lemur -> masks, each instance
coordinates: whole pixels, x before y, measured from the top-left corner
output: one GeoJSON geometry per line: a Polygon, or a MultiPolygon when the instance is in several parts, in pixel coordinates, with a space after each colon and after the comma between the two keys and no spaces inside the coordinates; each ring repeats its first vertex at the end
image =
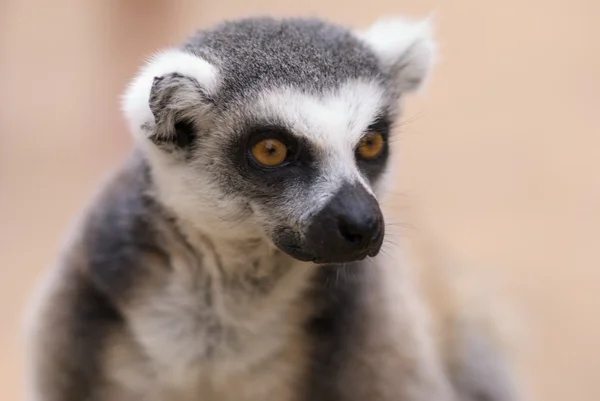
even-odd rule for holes
{"type": "Polygon", "coordinates": [[[192,36],[180,46],[157,53],[141,70],[123,95],[123,110],[135,140],[131,155],[111,177],[79,220],[58,264],[43,281],[31,314],[28,339],[29,401],[265,401],[352,401],[356,400],[407,401],[510,401],[520,399],[509,367],[496,344],[450,306],[440,315],[411,278],[403,252],[380,252],[389,227],[380,206],[393,174],[390,140],[404,96],[418,89],[426,79],[436,52],[429,21],[397,17],[380,19],[364,30],[351,29],[317,19],[252,17],[226,22],[192,36]],[[433,331],[435,316],[443,316],[433,331]]]}

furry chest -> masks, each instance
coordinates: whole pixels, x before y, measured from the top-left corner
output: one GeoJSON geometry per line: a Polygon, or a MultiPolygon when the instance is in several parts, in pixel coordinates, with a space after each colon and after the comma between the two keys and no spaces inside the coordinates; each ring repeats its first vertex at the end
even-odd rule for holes
{"type": "MultiPolygon", "coordinates": [[[[299,393],[297,386],[305,371],[307,353],[302,340],[296,336],[289,335],[284,337],[264,336],[259,333],[250,337],[229,342],[224,342],[217,346],[209,358],[194,361],[185,358],[173,360],[171,364],[160,366],[157,371],[159,394],[165,394],[156,401],[170,400],[185,401],[197,400],[200,395],[202,400],[213,401],[238,399],[262,401],[266,399],[291,400],[299,393]]],[[[191,349],[186,355],[195,354],[191,349]]]]}
{"type": "Polygon", "coordinates": [[[172,290],[155,297],[134,318],[132,324],[137,342],[142,345],[144,355],[148,355],[161,391],[170,395],[163,399],[187,401],[189,396],[201,394],[203,400],[225,400],[236,399],[261,400],[272,398],[275,393],[280,400],[292,400],[293,390],[303,373],[308,352],[302,324],[304,317],[303,309],[286,296],[282,297],[276,294],[259,301],[236,299],[235,308],[225,306],[234,300],[217,297],[211,306],[199,304],[197,298],[175,285],[172,290]]]}

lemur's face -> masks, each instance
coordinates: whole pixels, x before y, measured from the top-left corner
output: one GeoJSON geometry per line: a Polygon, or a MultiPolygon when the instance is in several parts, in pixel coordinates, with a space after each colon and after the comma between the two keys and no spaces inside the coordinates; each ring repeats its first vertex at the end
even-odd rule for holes
{"type": "Polygon", "coordinates": [[[199,33],[180,49],[167,51],[156,56],[135,80],[125,96],[124,108],[131,125],[146,152],[161,199],[182,216],[202,223],[202,229],[225,235],[231,232],[240,237],[266,235],[275,246],[296,259],[321,263],[334,263],[355,261],[378,254],[384,235],[384,220],[378,202],[390,161],[389,140],[401,95],[417,88],[425,76],[432,57],[432,47],[426,24],[399,20],[381,21],[365,32],[354,32],[314,20],[293,20],[250,19],[224,24],[211,31],[199,33]]]}

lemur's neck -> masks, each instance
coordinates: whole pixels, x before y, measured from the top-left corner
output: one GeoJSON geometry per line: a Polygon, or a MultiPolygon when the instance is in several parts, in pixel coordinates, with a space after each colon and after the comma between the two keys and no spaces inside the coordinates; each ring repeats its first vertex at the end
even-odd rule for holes
{"type": "Polygon", "coordinates": [[[273,246],[266,237],[239,235],[242,230],[231,227],[231,233],[221,226],[217,229],[211,229],[210,221],[204,226],[196,220],[192,225],[190,219],[173,211],[166,205],[161,205],[169,216],[174,228],[178,233],[178,249],[186,249],[195,256],[195,260],[201,261],[200,266],[189,264],[183,268],[189,271],[199,269],[211,277],[213,297],[233,322],[244,325],[251,330],[255,326],[259,327],[269,321],[280,318],[282,312],[303,294],[317,269],[313,264],[296,260],[273,246]]]}
{"type": "MultiPolygon", "coordinates": [[[[310,268],[310,264],[298,261],[278,250],[264,238],[238,238],[219,235],[213,235],[205,231],[200,232],[196,231],[200,242],[198,245],[215,256],[216,273],[224,287],[224,291],[253,294],[257,296],[267,295],[284,281],[291,279],[288,273],[304,270],[304,275],[310,268]]],[[[303,277],[296,277],[297,281],[303,277]]]]}
{"type": "Polygon", "coordinates": [[[237,325],[244,325],[248,330],[255,331],[259,330],[266,324],[281,318],[282,314],[303,294],[316,270],[312,264],[298,261],[276,249],[264,239],[250,238],[229,238],[195,230],[188,234],[194,247],[204,255],[205,262],[203,268],[213,277],[215,297],[220,300],[224,310],[237,325]]]}

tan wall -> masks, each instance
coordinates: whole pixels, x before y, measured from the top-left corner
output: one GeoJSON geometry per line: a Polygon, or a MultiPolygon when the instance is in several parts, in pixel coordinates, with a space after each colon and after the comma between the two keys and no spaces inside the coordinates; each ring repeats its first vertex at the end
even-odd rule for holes
{"type": "Polygon", "coordinates": [[[255,13],[319,15],[344,23],[363,25],[382,13],[406,13],[423,15],[436,11],[442,60],[425,94],[410,101],[400,145],[401,189],[421,199],[420,208],[432,231],[462,259],[482,269],[504,287],[529,327],[525,359],[526,376],[536,400],[600,400],[600,160],[597,156],[600,148],[600,2],[596,0],[440,0],[370,1],[344,0],[288,2],[271,0],[203,1],[158,1],[4,0],[0,6],[0,311],[5,323],[0,333],[0,400],[21,399],[22,342],[19,327],[25,303],[39,274],[52,262],[68,224],[107,170],[118,162],[130,144],[118,107],[118,95],[145,55],[221,18],[255,13]]]}

